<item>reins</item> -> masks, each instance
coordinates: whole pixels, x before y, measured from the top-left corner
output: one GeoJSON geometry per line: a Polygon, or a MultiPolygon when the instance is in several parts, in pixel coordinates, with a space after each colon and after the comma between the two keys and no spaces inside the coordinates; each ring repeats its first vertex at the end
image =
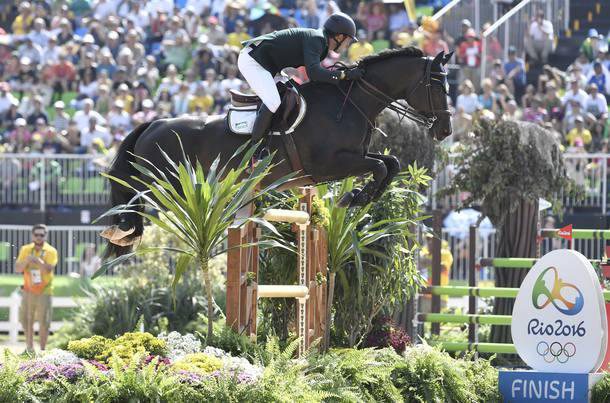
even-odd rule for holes
{"type": "MultiPolygon", "coordinates": [[[[404,101],[406,105],[398,102],[398,100],[391,97],[371,83],[363,78],[355,81],[361,90],[381,103],[387,108],[397,113],[401,121],[405,117],[428,129],[432,127],[438,118],[436,114],[450,114],[450,110],[439,109],[433,109],[431,93],[431,81],[434,80],[441,82],[441,80],[431,77],[433,73],[431,72],[432,62],[431,58],[426,58],[426,65],[424,73],[419,82],[415,85],[407,96],[404,101]],[[428,104],[430,110],[424,113],[432,113],[430,118],[409,105],[407,100],[420,86],[425,84],[428,104]]],[[[344,108],[348,100],[367,121],[370,126],[380,131],[375,125],[355,102],[350,97],[354,81],[352,81],[349,86],[348,91],[344,91],[339,85],[339,89],[345,97],[344,101],[337,116],[337,121],[341,120],[344,108]]],[[[344,64],[339,62],[334,65],[340,69],[350,69],[344,64]]],[[[447,74],[445,73],[435,73],[433,74],[447,74]]]]}

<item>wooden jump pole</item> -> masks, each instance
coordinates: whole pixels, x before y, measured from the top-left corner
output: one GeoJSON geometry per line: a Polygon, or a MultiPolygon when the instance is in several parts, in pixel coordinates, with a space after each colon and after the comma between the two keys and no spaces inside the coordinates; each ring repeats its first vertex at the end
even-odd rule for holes
{"type": "MultiPolygon", "coordinates": [[[[321,278],[327,279],[327,259],[326,232],[310,224],[310,217],[313,212],[313,203],[316,192],[314,188],[301,188],[301,196],[297,210],[268,209],[262,217],[271,222],[287,222],[292,224],[297,237],[297,249],[298,285],[258,285],[258,246],[240,246],[260,240],[260,229],[251,221],[244,222],[245,217],[237,217],[235,223],[229,230],[229,251],[227,259],[227,325],[240,334],[245,331],[251,338],[256,339],[256,314],[258,298],[296,298],[298,302],[297,307],[297,331],[300,339],[299,356],[318,338],[324,338],[327,326],[326,322],[328,298],[326,285],[317,284],[321,278]]],[[[245,213],[251,216],[254,210],[251,206],[245,213]]]]}

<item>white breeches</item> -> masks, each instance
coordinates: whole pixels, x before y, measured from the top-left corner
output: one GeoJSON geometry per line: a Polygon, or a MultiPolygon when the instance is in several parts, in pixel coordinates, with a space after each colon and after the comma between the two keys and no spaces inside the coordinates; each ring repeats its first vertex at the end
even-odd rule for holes
{"type": "Polygon", "coordinates": [[[238,59],[238,67],[241,73],[250,86],[254,93],[259,96],[262,101],[271,112],[275,113],[281,104],[281,100],[275,82],[274,77],[255,60],[248,54],[252,50],[249,46],[240,51],[238,59]]]}

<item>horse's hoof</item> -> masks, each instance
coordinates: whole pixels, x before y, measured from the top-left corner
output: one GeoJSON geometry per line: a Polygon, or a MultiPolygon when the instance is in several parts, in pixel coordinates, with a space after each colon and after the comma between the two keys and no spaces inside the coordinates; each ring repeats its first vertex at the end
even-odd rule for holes
{"type": "Polygon", "coordinates": [[[359,207],[363,207],[369,204],[372,200],[370,196],[365,192],[359,192],[353,199],[349,205],[349,208],[359,207]]]}
{"type": "Polygon", "coordinates": [[[115,240],[110,240],[111,243],[120,246],[130,246],[135,244],[140,241],[141,237],[132,237],[128,236],[126,237],[121,239],[115,240]]]}
{"type": "Polygon", "coordinates": [[[126,231],[120,229],[116,224],[112,226],[107,228],[103,230],[100,234],[101,237],[105,238],[114,243],[113,241],[117,241],[122,239],[132,234],[136,229],[133,227],[126,231]]]}
{"type": "Polygon", "coordinates": [[[352,192],[348,192],[344,194],[343,194],[337,203],[337,207],[344,208],[349,206],[354,197],[353,193],[352,192]]]}
{"type": "Polygon", "coordinates": [[[354,198],[361,192],[361,188],[355,188],[350,191],[341,196],[341,197],[337,203],[337,206],[341,208],[345,208],[351,206],[351,204],[354,198]]]}

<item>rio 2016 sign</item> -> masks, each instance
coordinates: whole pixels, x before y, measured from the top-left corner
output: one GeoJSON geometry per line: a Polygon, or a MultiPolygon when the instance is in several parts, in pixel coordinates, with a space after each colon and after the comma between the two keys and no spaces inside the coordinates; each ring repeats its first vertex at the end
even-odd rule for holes
{"type": "Polygon", "coordinates": [[[529,272],[521,285],[513,310],[511,330],[516,349],[522,359],[532,368],[539,371],[565,373],[586,373],[595,372],[601,364],[605,355],[607,342],[606,337],[607,327],[603,294],[595,272],[589,261],[581,254],[572,250],[557,250],[549,253],[540,259],[529,272]]]}

